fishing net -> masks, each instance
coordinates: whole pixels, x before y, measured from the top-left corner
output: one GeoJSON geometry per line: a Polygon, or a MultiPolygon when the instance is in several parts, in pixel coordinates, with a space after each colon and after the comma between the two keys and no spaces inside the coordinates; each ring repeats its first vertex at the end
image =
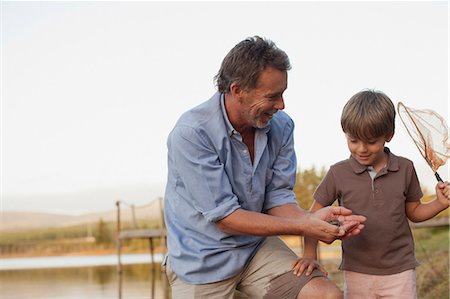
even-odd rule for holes
{"type": "Polygon", "coordinates": [[[398,102],[397,109],[400,117],[408,133],[424,158],[433,171],[437,180],[443,182],[437,171],[439,167],[443,166],[450,157],[449,131],[445,119],[434,111],[427,109],[415,109],[405,106],[402,102],[398,102]]]}

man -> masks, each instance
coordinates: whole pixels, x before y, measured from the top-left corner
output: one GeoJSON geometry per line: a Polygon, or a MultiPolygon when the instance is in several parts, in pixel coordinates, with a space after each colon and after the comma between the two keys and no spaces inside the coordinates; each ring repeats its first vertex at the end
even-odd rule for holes
{"type": "Polygon", "coordinates": [[[298,257],[276,235],[300,235],[312,237],[329,243],[336,239],[357,234],[363,227],[364,217],[353,215],[346,208],[330,207],[312,214],[306,213],[298,207],[293,191],[297,166],[293,141],[294,123],[287,114],[281,111],[284,107],[283,93],[287,87],[287,71],[291,68],[288,56],[271,41],[255,36],[239,43],[227,54],[216,77],[218,91],[211,99],[183,114],[168,137],[168,178],[165,197],[165,217],[168,234],[168,258],[165,262],[167,275],[172,288],[173,298],[232,298],[236,289],[252,298],[342,298],[341,291],[316,268],[309,276],[295,276],[291,267],[298,257]],[[339,220],[342,224],[339,228],[326,221],[339,220]]]}

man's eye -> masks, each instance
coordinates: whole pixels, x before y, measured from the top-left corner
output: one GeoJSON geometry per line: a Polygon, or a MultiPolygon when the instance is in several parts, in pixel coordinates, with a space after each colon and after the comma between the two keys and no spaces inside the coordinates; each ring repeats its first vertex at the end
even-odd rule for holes
{"type": "Polygon", "coordinates": [[[268,95],[267,98],[271,101],[276,101],[280,99],[281,98],[281,94],[276,94],[272,95],[268,95]]]}

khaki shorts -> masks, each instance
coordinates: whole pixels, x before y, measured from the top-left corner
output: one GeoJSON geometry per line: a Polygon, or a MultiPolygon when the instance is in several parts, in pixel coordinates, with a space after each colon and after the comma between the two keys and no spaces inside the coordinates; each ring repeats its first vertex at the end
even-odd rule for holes
{"type": "Polygon", "coordinates": [[[302,275],[298,277],[294,275],[291,267],[294,262],[298,258],[296,254],[286,246],[284,242],[277,237],[268,237],[259,248],[256,254],[245,268],[236,276],[222,281],[206,284],[188,284],[180,280],[170,268],[170,263],[167,261],[166,270],[166,274],[172,289],[172,298],[176,299],[199,298],[233,298],[236,289],[250,298],[284,298],[295,299],[302,288],[307,283],[314,277],[326,277],[323,273],[316,269],[308,276],[302,275]]]}

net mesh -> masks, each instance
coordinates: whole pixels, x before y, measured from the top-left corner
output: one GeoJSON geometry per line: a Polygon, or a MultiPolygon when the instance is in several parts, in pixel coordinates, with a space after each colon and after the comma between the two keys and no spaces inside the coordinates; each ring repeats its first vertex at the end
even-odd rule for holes
{"type": "Polygon", "coordinates": [[[449,130],[446,122],[444,118],[432,110],[426,109],[416,109],[405,106],[402,102],[398,102],[397,109],[400,117],[410,136],[424,158],[435,174],[438,180],[441,180],[437,172],[438,168],[444,165],[450,157],[449,130]]]}

